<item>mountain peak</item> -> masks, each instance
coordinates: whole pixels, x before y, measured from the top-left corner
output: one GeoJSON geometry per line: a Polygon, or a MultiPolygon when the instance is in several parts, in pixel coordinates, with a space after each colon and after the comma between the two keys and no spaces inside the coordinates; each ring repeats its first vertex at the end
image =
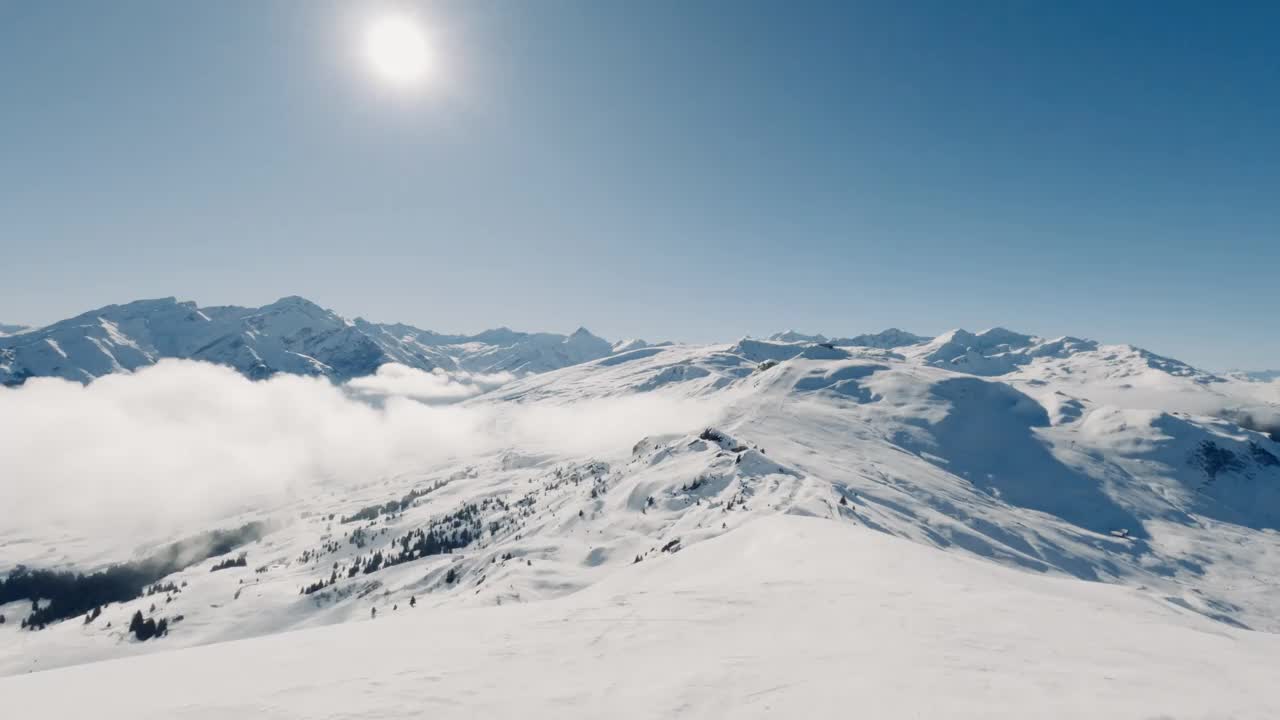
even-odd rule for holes
{"type": "Polygon", "coordinates": [[[613,350],[613,344],[595,335],[584,327],[580,327],[564,340],[564,344],[575,348],[575,357],[588,358],[593,359],[611,354],[613,350]]]}
{"type": "Polygon", "coordinates": [[[852,346],[871,347],[881,349],[889,349],[919,344],[927,342],[931,339],[893,327],[873,334],[864,334],[849,338],[839,338],[831,340],[833,344],[841,346],[852,346]]]}
{"type": "Polygon", "coordinates": [[[265,306],[261,309],[265,310],[269,308],[300,308],[307,309],[326,310],[314,302],[301,296],[295,295],[290,295],[281,298],[265,306]]]}
{"type": "Polygon", "coordinates": [[[792,343],[793,342],[803,342],[818,343],[827,342],[827,338],[820,334],[812,335],[800,332],[793,329],[789,329],[772,335],[767,339],[771,341],[792,343]]]}

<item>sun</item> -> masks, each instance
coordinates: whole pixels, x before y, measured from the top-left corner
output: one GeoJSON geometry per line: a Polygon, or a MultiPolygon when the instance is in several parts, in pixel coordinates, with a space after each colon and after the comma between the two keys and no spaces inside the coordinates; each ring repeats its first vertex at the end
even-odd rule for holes
{"type": "Polygon", "coordinates": [[[425,33],[419,23],[409,16],[388,14],[374,18],[367,27],[364,38],[365,55],[371,69],[376,77],[389,85],[401,88],[414,87],[424,79],[430,69],[430,50],[425,33]]]}

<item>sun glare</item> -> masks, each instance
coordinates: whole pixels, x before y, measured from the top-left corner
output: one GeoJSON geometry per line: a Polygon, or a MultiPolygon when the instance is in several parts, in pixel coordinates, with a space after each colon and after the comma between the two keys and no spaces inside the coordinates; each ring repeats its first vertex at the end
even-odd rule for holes
{"type": "Polygon", "coordinates": [[[367,28],[364,40],[365,55],[374,74],[387,84],[403,88],[415,86],[423,80],[430,68],[430,52],[424,32],[420,25],[411,18],[400,15],[385,15],[374,19],[367,28]]]}

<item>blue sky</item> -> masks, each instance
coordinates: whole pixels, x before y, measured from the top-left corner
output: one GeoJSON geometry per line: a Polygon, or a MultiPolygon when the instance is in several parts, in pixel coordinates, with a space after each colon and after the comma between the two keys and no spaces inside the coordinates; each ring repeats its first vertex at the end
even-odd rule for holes
{"type": "Polygon", "coordinates": [[[897,326],[921,333],[999,325],[1046,335],[1071,334],[1139,344],[1211,368],[1280,366],[1280,4],[1183,2],[694,2],[690,0],[388,3],[0,0],[0,322],[45,323],[112,301],[173,295],[207,304],[259,304],[298,293],[346,314],[458,332],[497,326],[568,331],[583,324],[606,336],[713,341],[789,328],[843,335],[897,326]],[[427,26],[438,68],[417,92],[394,92],[372,80],[354,49],[367,21],[389,7],[409,7],[427,26]]]}

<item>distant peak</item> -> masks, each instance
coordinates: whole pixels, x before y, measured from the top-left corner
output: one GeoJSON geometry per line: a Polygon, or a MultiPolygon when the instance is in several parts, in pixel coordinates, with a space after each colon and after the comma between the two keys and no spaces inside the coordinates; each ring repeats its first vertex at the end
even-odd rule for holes
{"type": "Polygon", "coordinates": [[[643,348],[650,347],[649,343],[642,339],[636,338],[619,340],[612,344],[613,353],[620,353],[643,348]]]}
{"type": "Polygon", "coordinates": [[[855,337],[833,339],[832,343],[842,346],[854,346],[873,347],[883,349],[888,349],[928,342],[930,338],[921,336],[893,327],[876,333],[859,335],[855,337]]]}
{"type": "Polygon", "coordinates": [[[289,295],[281,298],[265,307],[301,306],[312,307],[319,307],[316,303],[298,295],[289,295]]]}
{"type": "Polygon", "coordinates": [[[977,336],[989,340],[1014,341],[1025,342],[1034,338],[1035,336],[1028,335],[1010,330],[1000,326],[996,326],[983,331],[977,334],[977,336]]]}
{"type": "Polygon", "coordinates": [[[464,338],[463,341],[472,341],[493,344],[512,344],[520,341],[528,337],[526,333],[514,331],[511,328],[504,326],[499,327],[486,330],[475,335],[464,338]]]}
{"type": "Polygon", "coordinates": [[[164,307],[173,306],[179,304],[176,297],[170,296],[168,297],[145,299],[141,299],[118,305],[107,306],[107,308],[117,307],[129,309],[155,307],[164,307]]]}
{"type": "Polygon", "coordinates": [[[773,334],[768,339],[772,341],[783,342],[817,342],[815,343],[827,342],[827,338],[820,334],[813,335],[799,332],[793,329],[790,329],[783,332],[773,334]]]}
{"type": "Polygon", "coordinates": [[[324,316],[341,317],[336,314],[312,301],[297,295],[290,295],[257,309],[259,313],[295,312],[311,316],[324,316]]]}
{"type": "Polygon", "coordinates": [[[584,327],[580,327],[566,338],[566,342],[581,347],[590,347],[594,348],[602,354],[607,354],[612,351],[612,344],[596,335],[592,333],[584,327]]]}

